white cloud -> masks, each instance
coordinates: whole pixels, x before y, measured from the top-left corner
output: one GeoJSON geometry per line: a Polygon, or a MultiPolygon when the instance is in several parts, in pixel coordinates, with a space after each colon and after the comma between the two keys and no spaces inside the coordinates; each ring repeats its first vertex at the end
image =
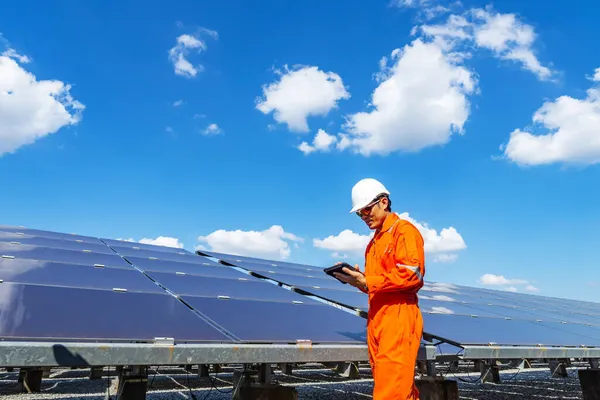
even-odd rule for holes
{"type": "MultiPolygon", "coordinates": [[[[179,239],[171,237],[160,236],[154,239],[150,238],[143,238],[136,242],[139,243],[160,246],[178,248],[183,248],[184,244],[178,241],[179,239]]],[[[120,238],[115,239],[130,242],[135,242],[137,241],[131,238],[126,239],[120,238]]]]}
{"type": "Polygon", "coordinates": [[[431,2],[433,0],[396,0],[392,2],[397,6],[400,7],[411,7],[424,6],[431,2]]]}
{"type": "Polygon", "coordinates": [[[531,292],[539,292],[540,290],[536,287],[532,285],[528,284],[525,288],[526,291],[531,292]]]}
{"type": "Polygon", "coordinates": [[[517,61],[521,63],[524,68],[534,73],[541,79],[547,79],[551,77],[552,72],[549,68],[542,65],[533,52],[532,46],[536,38],[533,26],[524,23],[518,20],[514,14],[491,13],[487,10],[478,9],[473,11],[475,16],[482,24],[475,27],[474,31],[475,35],[475,40],[478,46],[492,50],[496,56],[502,59],[517,61]]]}
{"type": "Polygon", "coordinates": [[[525,291],[530,292],[537,292],[541,291],[526,280],[522,279],[509,279],[502,275],[497,275],[488,273],[480,277],[479,282],[480,284],[488,286],[496,286],[500,289],[512,292],[517,292],[518,290],[517,286],[523,286],[525,291]]]}
{"type": "Polygon", "coordinates": [[[455,1],[451,3],[447,1],[433,0],[393,0],[392,4],[400,8],[404,8],[417,9],[419,18],[430,19],[450,11],[451,9],[461,5],[460,1],[455,1]]]}
{"type": "Polygon", "coordinates": [[[178,100],[173,103],[173,107],[178,107],[184,104],[184,100],[178,100]]]}
{"type": "Polygon", "coordinates": [[[312,146],[307,142],[303,141],[297,148],[306,155],[316,151],[326,152],[330,151],[332,146],[337,142],[337,138],[333,135],[328,134],[327,132],[322,129],[319,129],[313,140],[312,146]]]}
{"type": "Polygon", "coordinates": [[[217,135],[222,133],[222,130],[217,124],[213,123],[211,124],[209,124],[206,129],[202,132],[205,135],[217,135]]]}
{"type": "Polygon", "coordinates": [[[183,243],[179,243],[179,239],[171,237],[160,236],[154,239],[148,238],[144,238],[138,241],[140,242],[138,243],[147,244],[161,246],[177,248],[182,248],[184,247],[183,243]]]}
{"type": "Polygon", "coordinates": [[[495,12],[489,7],[485,9],[476,8],[469,10],[462,15],[451,14],[445,24],[435,25],[424,25],[419,28],[426,36],[430,36],[450,47],[464,43],[474,43],[477,47],[491,51],[495,57],[520,63],[524,69],[528,70],[543,80],[550,79],[554,73],[551,69],[541,64],[534,52],[533,47],[536,37],[534,27],[521,21],[515,14],[495,12]]]}
{"type": "Polygon", "coordinates": [[[198,237],[199,247],[205,249],[204,244],[208,245],[212,251],[237,255],[282,260],[286,259],[291,255],[290,242],[303,242],[303,239],[291,233],[286,232],[280,225],[274,225],[267,229],[262,231],[243,231],[241,230],[229,231],[223,229],[215,231],[208,235],[198,237]]]}
{"type": "Polygon", "coordinates": [[[592,79],[595,82],[600,82],[600,67],[595,69],[594,75],[592,79]]]}
{"type": "Polygon", "coordinates": [[[434,255],[434,261],[440,263],[450,263],[454,262],[458,258],[458,254],[436,254],[438,255],[434,255]]]}
{"type": "Polygon", "coordinates": [[[169,58],[173,64],[175,73],[178,75],[188,78],[195,77],[198,73],[203,71],[204,67],[200,64],[194,65],[186,58],[192,50],[198,53],[200,53],[207,50],[207,43],[199,37],[201,33],[205,33],[215,40],[218,39],[218,35],[216,31],[206,29],[202,29],[196,34],[183,34],[176,38],[176,45],[169,50],[169,58]]]}
{"type": "MultiPolygon", "coordinates": [[[[424,239],[425,245],[424,245],[427,255],[432,257],[432,262],[451,262],[456,260],[457,256],[456,252],[465,249],[466,245],[462,237],[454,227],[444,228],[439,233],[434,229],[428,227],[427,223],[419,222],[413,219],[406,212],[398,215],[403,219],[410,221],[421,233],[424,239]]],[[[334,256],[345,255],[345,256],[352,255],[356,256],[364,254],[365,248],[373,234],[367,235],[361,235],[347,229],[334,236],[331,235],[323,239],[313,239],[313,245],[318,248],[329,250],[335,252],[334,256]]]]}
{"type": "MultiPolygon", "coordinates": [[[[534,126],[530,131],[517,129],[510,133],[509,141],[500,147],[505,158],[517,164],[525,166],[535,166],[555,163],[596,164],[600,162],[600,136],[598,132],[600,125],[600,87],[596,83],[592,88],[588,89],[586,97],[582,99],[578,99],[564,95],[552,101],[545,102],[533,115],[534,126]]],[[[600,69],[596,69],[593,81],[600,80],[600,69]]]]}
{"type": "Polygon", "coordinates": [[[401,218],[409,221],[413,223],[421,233],[425,242],[425,251],[432,255],[434,262],[454,262],[458,256],[455,252],[466,249],[466,244],[463,238],[453,226],[442,229],[439,233],[434,229],[429,227],[427,223],[423,222],[419,222],[410,217],[409,213],[405,213],[399,214],[401,218]]]}
{"type": "Polygon", "coordinates": [[[518,285],[527,284],[527,281],[520,279],[508,279],[501,275],[488,274],[484,274],[479,280],[480,283],[486,285],[518,285]]]}
{"type": "Polygon", "coordinates": [[[15,59],[19,61],[22,64],[26,64],[32,62],[31,58],[25,55],[22,55],[16,52],[16,50],[9,48],[2,53],[2,56],[15,59]]]}
{"type": "Polygon", "coordinates": [[[313,246],[317,248],[329,250],[336,252],[332,255],[339,257],[346,258],[350,255],[356,256],[364,254],[365,249],[372,236],[373,235],[360,235],[348,229],[345,229],[335,236],[331,235],[323,239],[313,239],[313,246]]]}
{"type": "MultiPolygon", "coordinates": [[[[533,49],[537,34],[532,26],[521,21],[515,14],[499,13],[489,8],[473,8],[461,14],[455,13],[450,15],[445,23],[437,25],[423,25],[413,28],[412,33],[423,35],[402,48],[393,50],[389,57],[383,57],[380,63],[380,71],[375,74],[378,84],[372,95],[368,110],[347,115],[341,131],[336,137],[320,135],[322,139],[328,139],[322,150],[329,151],[333,146],[340,151],[349,150],[364,156],[377,155],[387,155],[394,152],[416,152],[429,147],[446,145],[454,135],[462,135],[471,111],[470,97],[479,93],[477,73],[465,66],[474,48],[487,50],[499,59],[514,61],[543,80],[551,79],[554,73],[539,61],[533,49]]],[[[397,0],[393,3],[400,7],[416,8],[425,13],[428,19],[462,6],[459,2],[447,3],[431,0],[397,0]]],[[[297,130],[308,131],[308,126],[300,107],[289,107],[288,112],[295,112],[297,130]]],[[[319,150],[317,145],[304,141],[297,147],[307,155],[319,150]]],[[[281,117],[275,116],[281,120],[292,120],[292,117],[281,117]]],[[[285,99],[293,97],[286,94],[285,99]]]]}
{"type": "Polygon", "coordinates": [[[23,146],[31,144],[37,140],[54,133],[67,126],[79,124],[85,106],[70,95],[71,86],[59,80],[40,80],[21,66],[31,61],[29,57],[19,54],[13,49],[9,49],[0,54],[0,155],[14,152],[23,146]]]}
{"type": "Polygon", "coordinates": [[[477,83],[475,74],[460,64],[462,58],[461,54],[449,52],[438,42],[426,42],[419,38],[403,48],[394,50],[391,54],[393,65],[389,66],[386,57],[381,62],[381,70],[377,75],[380,84],[373,93],[371,102],[372,110],[349,115],[338,145],[339,150],[350,149],[366,156],[373,154],[385,155],[397,151],[415,152],[430,146],[442,145],[448,142],[453,134],[462,134],[464,125],[470,113],[470,106],[467,96],[475,92],[477,83]]]}
{"type": "Polygon", "coordinates": [[[285,71],[274,71],[281,77],[278,81],[263,86],[263,97],[257,99],[256,108],[265,114],[273,113],[273,117],[277,123],[286,123],[290,131],[309,132],[307,118],[311,116],[326,116],[332,109],[336,108],[339,100],[351,98],[347,91],[340,76],[332,72],[325,72],[314,66],[306,66],[289,69],[286,64],[285,71]]]}

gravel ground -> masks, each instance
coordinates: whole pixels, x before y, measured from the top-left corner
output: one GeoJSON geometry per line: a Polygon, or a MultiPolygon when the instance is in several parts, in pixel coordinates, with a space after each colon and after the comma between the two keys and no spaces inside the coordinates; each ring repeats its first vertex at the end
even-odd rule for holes
{"type": "MultiPolygon", "coordinates": [[[[576,368],[569,368],[569,377],[552,378],[549,368],[545,366],[525,370],[507,369],[501,371],[501,384],[482,384],[479,380],[479,374],[468,372],[473,366],[462,367],[456,372],[440,371],[446,378],[458,381],[459,387],[460,399],[471,400],[524,399],[582,399],[576,368]]],[[[116,387],[115,370],[105,370],[105,377],[100,380],[89,380],[89,369],[53,369],[49,378],[44,378],[41,393],[32,394],[20,393],[21,386],[18,382],[18,369],[11,373],[0,369],[0,396],[7,400],[68,399],[83,399],[90,400],[107,398],[107,389],[110,389],[110,398],[115,399],[116,387]]],[[[147,400],[172,400],[191,399],[191,392],[199,400],[220,400],[231,399],[232,380],[233,376],[231,368],[226,368],[218,374],[211,373],[211,378],[198,378],[196,369],[189,372],[182,368],[162,367],[157,370],[151,369],[149,376],[147,400]]],[[[338,400],[354,400],[371,398],[372,386],[372,379],[369,368],[360,368],[360,378],[353,380],[341,378],[331,370],[319,366],[295,368],[292,375],[285,375],[275,369],[273,379],[281,384],[295,387],[298,391],[300,399],[338,400]]]]}

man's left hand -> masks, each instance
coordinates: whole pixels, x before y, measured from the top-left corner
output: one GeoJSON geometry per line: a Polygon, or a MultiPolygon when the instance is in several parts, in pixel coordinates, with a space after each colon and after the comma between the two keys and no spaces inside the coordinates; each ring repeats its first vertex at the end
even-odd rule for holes
{"type": "Polygon", "coordinates": [[[354,269],[350,269],[345,266],[342,270],[346,274],[338,273],[334,273],[334,276],[340,280],[358,288],[364,288],[366,285],[366,280],[364,275],[359,269],[357,264],[354,269]]]}

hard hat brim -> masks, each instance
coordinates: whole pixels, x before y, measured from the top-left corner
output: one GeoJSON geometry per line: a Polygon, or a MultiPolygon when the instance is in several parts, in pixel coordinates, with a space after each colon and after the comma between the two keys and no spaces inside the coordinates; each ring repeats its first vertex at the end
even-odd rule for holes
{"type": "Polygon", "coordinates": [[[365,207],[365,206],[369,204],[368,203],[363,205],[353,207],[350,211],[349,213],[351,214],[356,212],[360,210],[365,207]]]}
{"type": "Polygon", "coordinates": [[[350,214],[354,213],[364,208],[374,201],[376,199],[371,199],[371,200],[363,204],[362,203],[356,206],[351,209],[350,214]]]}
{"type": "Polygon", "coordinates": [[[383,195],[389,196],[390,195],[389,191],[386,190],[382,192],[369,201],[363,204],[358,205],[352,208],[349,213],[351,214],[356,212],[364,208],[374,201],[379,197],[383,195]]]}

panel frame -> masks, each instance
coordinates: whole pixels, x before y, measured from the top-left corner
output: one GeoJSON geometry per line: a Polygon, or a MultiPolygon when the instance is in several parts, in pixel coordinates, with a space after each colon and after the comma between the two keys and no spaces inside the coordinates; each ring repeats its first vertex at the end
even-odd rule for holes
{"type": "MultiPolygon", "coordinates": [[[[367,345],[314,345],[307,343],[296,345],[240,344],[183,344],[173,345],[167,342],[152,344],[106,343],[88,343],[20,342],[8,341],[0,343],[0,367],[80,367],[103,366],[158,365],[218,364],[342,362],[368,362],[369,358],[367,345]]],[[[435,348],[430,345],[421,345],[418,354],[418,360],[435,360],[435,348]]]]}
{"type": "Polygon", "coordinates": [[[460,357],[461,359],[470,360],[512,359],[560,359],[571,358],[594,359],[600,359],[600,347],[576,347],[518,346],[475,346],[469,345],[463,347],[463,353],[460,357]]]}

